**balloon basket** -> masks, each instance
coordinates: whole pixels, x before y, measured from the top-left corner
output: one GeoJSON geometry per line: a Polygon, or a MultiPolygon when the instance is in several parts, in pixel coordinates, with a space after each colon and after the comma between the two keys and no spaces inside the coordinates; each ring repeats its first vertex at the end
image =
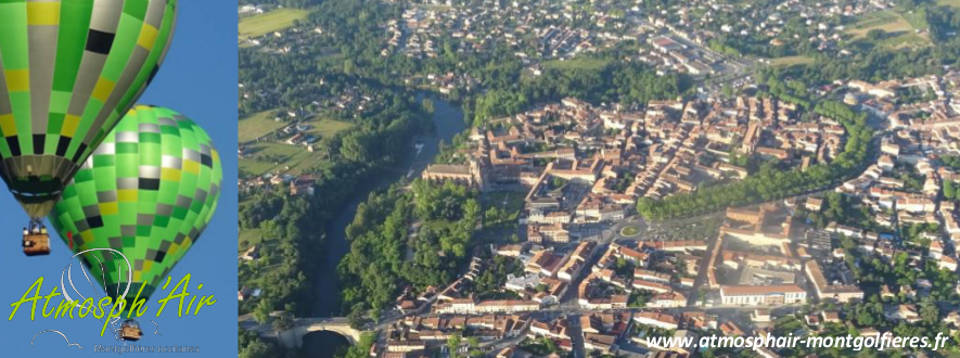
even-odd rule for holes
{"type": "Polygon", "coordinates": [[[22,245],[23,251],[26,256],[48,255],[50,252],[50,247],[49,236],[44,227],[42,230],[38,228],[38,229],[24,230],[22,245]]]}
{"type": "Polygon", "coordinates": [[[120,336],[123,340],[130,341],[138,341],[142,336],[142,331],[140,328],[138,323],[134,320],[125,320],[121,326],[120,331],[120,336]]]}

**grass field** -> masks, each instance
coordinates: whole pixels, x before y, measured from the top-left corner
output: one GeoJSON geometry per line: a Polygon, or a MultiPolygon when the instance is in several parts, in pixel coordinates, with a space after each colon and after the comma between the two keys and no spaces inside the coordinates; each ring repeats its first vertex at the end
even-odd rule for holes
{"type": "Polygon", "coordinates": [[[868,32],[875,29],[879,29],[888,33],[895,32],[913,32],[913,26],[904,18],[898,14],[892,11],[881,11],[874,13],[866,14],[855,24],[851,28],[847,29],[847,33],[853,35],[855,39],[866,37],[868,32]]]}
{"type": "MultiPolygon", "coordinates": [[[[298,174],[318,168],[324,163],[324,154],[319,152],[309,152],[305,146],[299,145],[292,145],[282,142],[265,142],[263,143],[254,143],[249,146],[251,154],[239,160],[239,167],[242,175],[260,175],[271,172],[298,174]]],[[[265,111],[251,116],[240,121],[239,136],[239,141],[243,143],[251,141],[261,136],[284,126],[288,122],[278,122],[273,120],[272,111],[265,111]]],[[[313,127],[306,132],[324,140],[342,131],[347,130],[353,127],[352,123],[325,118],[312,120],[305,122],[313,127]]]]}
{"type": "Polygon", "coordinates": [[[493,192],[486,193],[483,198],[483,203],[485,207],[497,207],[501,210],[506,210],[510,212],[518,212],[523,208],[525,193],[521,192],[501,191],[491,191],[493,192]]]}
{"type": "Polygon", "coordinates": [[[294,175],[320,168],[324,161],[324,153],[310,152],[302,145],[291,145],[284,143],[258,143],[250,147],[253,153],[249,157],[239,160],[239,169],[243,175],[262,175],[269,172],[289,173],[294,175]]]}
{"type": "Polygon", "coordinates": [[[335,135],[337,133],[351,128],[354,124],[347,122],[329,119],[319,119],[306,122],[306,123],[314,127],[307,131],[310,134],[324,138],[335,135]]]}
{"type": "Polygon", "coordinates": [[[810,64],[814,62],[814,58],[807,56],[783,56],[785,57],[774,58],[769,61],[772,66],[783,67],[788,67],[793,65],[804,64],[810,64]]]}
{"type": "Polygon", "coordinates": [[[238,165],[242,176],[251,175],[261,175],[268,172],[272,169],[278,165],[269,162],[252,159],[240,159],[238,165]]]}
{"type": "Polygon", "coordinates": [[[292,26],[295,21],[305,19],[310,12],[309,10],[282,8],[284,9],[278,9],[262,14],[246,17],[240,19],[238,28],[239,32],[239,37],[241,40],[246,38],[257,37],[292,26]]]}
{"type": "Polygon", "coordinates": [[[936,4],[943,6],[960,7],[960,0],[938,0],[936,4]]]}
{"type": "Polygon", "coordinates": [[[260,233],[261,229],[241,229],[239,232],[239,247],[246,248],[252,245],[259,243],[261,240],[260,233]]]}
{"type": "Polygon", "coordinates": [[[509,213],[507,215],[496,218],[484,215],[485,228],[476,233],[477,242],[482,243],[494,243],[501,244],[505,242],[517,232],[518,219],[524,203],[525,193],[516,191],[492,191],[484,193],[481,197],[481,203],[485,211],[495,208],[499,211],[509,213]]]}
{"type": "Polygon", "coordinates": [[[282,172],[286,171],[287,163],[293,159],[300,152],[305,152],[304,148],[296,146],[279,143],[259,143],[251,146],[250,149],[254,154],[239,161],[239,166],[242,173],[254,175],[261,175],[274,170],[278,169],[282,172]]]}
{"type": "Polygon", "coordinates": [[[284,122],[274,120],[274,110],[269,110],[254,114],[239,121],[238,136],[239,143],[242,143],[253,140],[259,137],[284,126],[284,122]]]}
{"type": "Polygon", "coordinates": [[[926,47],[932,45],[927,36],[911,32],[907,33],[903,33],[883,40],[877,45],[894,49],[911,48],[913,49],[926,47]]]}
{"type": "Polygon", "coordinates": [[[620,235],[626,237],[630,237],[635,236],[639,234],[639,229],[637,226],[629,225],[631,226],[626,226],[621,230],[620,235]]]}
{"type": "MultiPolygon", "coordinates": [[[[875,44],[879,46],[893,49],[926,47],[932,45],[926,34],[919,34],[914,30],[926,28],[925,21],[914,14],[900,14],[891,10],[872,13],[865,15],[855,24],[845,31],[852,36],[853,41],[864,39],[871,30],[878,29],[886,32],[886,37],[875,44]]],[[[949,0],[959,2],[960,0],[949,0]]]]}

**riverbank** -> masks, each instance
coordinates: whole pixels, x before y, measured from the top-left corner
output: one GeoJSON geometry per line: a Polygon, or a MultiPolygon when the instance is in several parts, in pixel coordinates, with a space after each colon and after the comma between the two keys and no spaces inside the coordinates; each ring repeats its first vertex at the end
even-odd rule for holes
{"type": "MultiPolygon", "coordinates": [[[[313,303],[311,311],[313,317],[329,317],[341,315],[340,285],[337,268],[341,259],[349,250],[349,243],[346,238],[345,229],[353,221],[358,206],[374,191],[383,189],[396,182],[418,178],[420,174],[439,152],[441,147],[440,142],[449,144],[455,136],[466,129],[462,109],[435,95],[428,95],[421,93],[417,99],[428,98],[433,102],[434,111],[431,119],[434,126],[433,133],[415,138],[414,142],[420,148],[418,152],[412,143],[410,150],[399,166],[384,170],[384,174],[360,184],[352,197],[339,215],[326,226],[326,236],[322,250],[324,256],[314,285],[316,299],[313,303]]],[[[337,348],[328,346],[335,341],[323,334],[318,333],[305,336],[304,347],[326,347],[315,353],[333,355],[337,348]]]]}

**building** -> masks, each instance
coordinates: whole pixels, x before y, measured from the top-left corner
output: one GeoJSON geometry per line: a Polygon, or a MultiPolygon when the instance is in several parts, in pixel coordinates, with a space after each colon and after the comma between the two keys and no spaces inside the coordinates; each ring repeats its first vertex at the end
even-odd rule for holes
{"type": "Polygon", "coordinates": [[[431,164],[422,172],[421,176],[424,180],[433,181],[453,181],[458,183],[476,187],[482,189],[485,187],[484,168],[476,161],[472,159],[468,165],[431,164]]]}
{"type": "Polygon", "coordinates": [[[656,311],[646,311],[644,312],[638,312],[634,314],[633,319],[636,323],[643,325],[650,326],[662,329],[673,330],[678,328],[678,321],[674,316],[656,311]]]}
{"type": "Polygon", "coordinates": [[[816,260],[810,260],[805,265],[805,273],[810,280],[816,294],[817,298],[821,300],[832,299],[841,303],[845,303],[854,300],[862,300],[864,296],[864,292],[854,285],[834,285],[829,283],[823,274],[819,265],[816,260]]]}
{"type": "Polygon", "coordinates": [[[676,291],[654,295],[647,303],[647,307],[664,308],[677,308],[686,306],[687,298],[682,294],[676,291]]]}
{"type": "Polygon", "coordinates": [[[726,285],[720,287],[721,302],[725,305],[734,305],[757,306],[776,305],[800,303],[806,301],[806,291],[796,285],[791,284],[789,285],[776,285],[760,286],[738,285],[726,285]]]}

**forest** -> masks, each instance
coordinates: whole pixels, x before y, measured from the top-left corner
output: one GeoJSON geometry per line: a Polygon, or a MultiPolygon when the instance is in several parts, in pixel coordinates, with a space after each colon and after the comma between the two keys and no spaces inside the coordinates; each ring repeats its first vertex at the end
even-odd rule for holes
{"type": "Polygon", "coordinates": [[[420,103],[406,93],[384,92],[383,105],[379,111],[354,120],[359,125],[320,143],[328,157],[321,169],[309,174],[314,178],[314,195],[293,197],[285,187],[265,187],[240,193],[239,224],[241,230],[259,229],[261,258],[253,262],[240,265],[240,286],[261,289],[265,295],[254,305],[245,303],[241,305],[241,313],[256,312],[261,316],[274,310],[281,310],[291,313],[304,313],[308,308],[301,302],[309,302],[312,294],[311,284],[318,262],[302,258],[321,256],[318,252],[324,235],[325,224],[335,216],[357,186],[391,167],[402,158],[397,154],[407,152],[402,148],[409,148],[413,136],[429,129],[431,125],[420,103]]]}
{"type": "Polygon", "coordinates": [[[347,228],[347,236],[351,248],[338,267],[341,276],[343,304],[353,324],[360,324],[367,318],[367,311],[373,312],[368,318],[376,319],[383,309],[390,307],[397,293],[408,285],[416,292],[421,292],[428,286],[442,287],[454,278],[458,269],[466,260],[475,228],[479,225],[482,213],[477,192],[449,182],[442,185],[432,185],[425,181],[417,180],[412,183],[410,192],[396,186],[382,193],[374,193],[358,207],[354,221],[347,228]]]}

